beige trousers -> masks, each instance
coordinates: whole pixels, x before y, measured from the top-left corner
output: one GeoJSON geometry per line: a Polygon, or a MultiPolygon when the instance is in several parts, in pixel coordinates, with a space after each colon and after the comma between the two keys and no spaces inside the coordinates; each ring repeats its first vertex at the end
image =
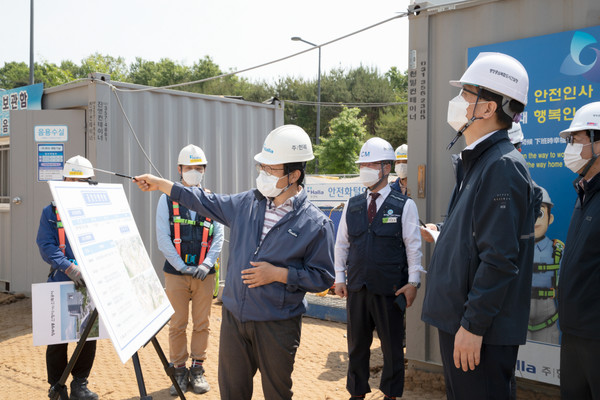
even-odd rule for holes
{"type": "Polygon", "coordinates": [[[169,352],[170,360],[175,366],[185,364],[190,355],[192,359],[205,360],[208,345],[210,316],[212,301],[212,296],[215,284],[215,274],[208,275],[204,281],[188,276],[165,273],[166,293],[175,312],[169,323],[169,352]],[[193,330],[191,337],[190,352],[188,353],[186,330],[189,318],[189,306],[191,300],[191,306],[193,330]]]}

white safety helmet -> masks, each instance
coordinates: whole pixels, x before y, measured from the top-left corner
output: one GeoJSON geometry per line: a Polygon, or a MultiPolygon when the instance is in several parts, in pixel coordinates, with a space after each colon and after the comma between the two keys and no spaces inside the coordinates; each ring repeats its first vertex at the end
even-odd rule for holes
{"type": "Polygon", "coordinates": [[[396,158],[394,150],[390,143],[383,139],[378,137],[374,137],[365,142],[362,147],[360,152],[359,159],[354,163],[363,163],[383,161],[394,161],[396,158]]]}
{"type": "Polygon", "coordinates": [[[569,128],[560,132],[560,136],[565,139],[573,132],[585,130],[600,130],[600,102],[594,102],[585,105],[576,111],[575,115],[572,120],[569,128]]]}
{"type": "Polygon", "coordinates": [[[407,154],[408,148],[407,144],[401,144],[395,151],[395,153],[396,161],[403,160],[407,160],[407,154]]]}
{"type": "Polygon", "coordinates": [[[94,177],[94,171],[91,162],[87,159],[79,155],[77,155],[67,160],[64,165],[63,172],[63,178],[69,178],[84,179],[94,177]]]}
{"type": "Polygon", "coordinates": [[[450,81],[451,85],[461,87],[466,84],[483,88],[495,93],[504,96],[504,110],[511,118],[515,118],[507,107],[508,100],[513,99],[524,105],[527,105],[527,100],[529,84],[529,78],[526,70],[520,62],[511,56],[505,54],[492,52],[484,52],[479,54],[467,69],[459,80],[450,81]]]}
{"type": "Polygon", "coordinates": [[[550,205],[551,207],[554,206],[553,202],[552,202],[550,197],[546,189],[540,186],[540,188],[542,192],[542,203],[550,205]]]}
{"type": "Polygon", "coordinates": [[[201,148],[192,144],[190,144],[181,149],[178,158],[178,165],[207,165],[207,160],[205,154],[201,148]]]}
{"type": "Polygon", "coordinates": [[[513,122],[511,129],[508,130],[508,135],[510,140],[513,145],[523,142],[524,139],[524,135],[521,128],[521,124],[518,122],[513,122]]]}
{"type": "Polygon", "coordinates": [[[308,135],[301,127],[294,125],[283,125],[271,131],[265,139],[261,153],[256,154],[254,158],[256,162],[263,164],[270,165],[304,162],[314,159],[312,144],[308,135]]]}

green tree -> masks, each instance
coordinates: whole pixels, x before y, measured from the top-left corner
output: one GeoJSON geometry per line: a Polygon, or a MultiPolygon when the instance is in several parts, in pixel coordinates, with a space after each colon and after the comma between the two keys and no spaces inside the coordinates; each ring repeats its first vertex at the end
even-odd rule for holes
{"type": "MultiPolygon", "coordinates": [[[[386,107],[382,112],[376,123],[375,128],[376,135],[390,142],[395,147],[407,142],[407,104],[401,105],[386,107]]],[[[395,102],[407,102],[407,97],[408,78],[407,71],[403,73],[398,70],[397,67],[392,67],[385,75],[395,95],[395,102]]]]}
{"type": "Polygon", "coordinates": [[[97,72],[109,74],[111,75],[111,80],[120,81],[125,81],[128,73],[128,69],[127,65],[122,57],[117,57],[117,58],[107,55],[103,55],[99,53],[95,53],[83,59],[81,63],[81,66],[78,72],[77,78],[85,78],[90,73],[97,72]]]}
{"type": "Polygon", "coordinates": [[[15,62],[7,62],[0,70],[0,88],[7,89],[12,89],[18,87],[25,86],[29,84],[29,69],[28,65],[23,62],[19,63],[15,62]]]}
{"type": "Polygon", "coordinates": [[[358,169],[355,162],[358,157],[360,149],[367,134],[365,125],[366,117],[359,117],[360,111],[357,107],[349,109],[344,106],[339,115],[330,121],[330,136],[322,139],[322,144],[316,147],[316,156],[318,156],[320,172],[328,174],[346,174],[357,173],[358,169]]]}

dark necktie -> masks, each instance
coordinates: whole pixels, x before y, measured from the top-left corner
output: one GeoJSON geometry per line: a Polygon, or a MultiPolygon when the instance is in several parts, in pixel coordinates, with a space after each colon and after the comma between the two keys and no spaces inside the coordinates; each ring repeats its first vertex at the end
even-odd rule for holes
{"type": "Polygon", "coordinates": [[[379,196],[381,194],[377,193],[371,193],[370,196],[371,196],[371,200],[368,207],[368,217],[369,223],[373,223],[372,222],[377,212],[376,200],[379,196]]]}

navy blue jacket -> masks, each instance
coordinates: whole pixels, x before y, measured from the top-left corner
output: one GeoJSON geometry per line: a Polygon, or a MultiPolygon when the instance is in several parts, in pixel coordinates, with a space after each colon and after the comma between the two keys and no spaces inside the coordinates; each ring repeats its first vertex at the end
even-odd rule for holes
{"type": "Polygon", "coordinates": [[[334,232],[333,223],[315,206],[307,200],[306,191],[302,190],[295,199],[292,210],[273,226],[260,244],[267,200],[257,189],[232,195],[209,194],[198,188],[187,188],[177,182],[172,189],[170,197],[188,208],[222,223],[230,228],[230,251],[227,267],[225,288],[222,297],[224,306],[240,321],[267,321],[288,319],[303,314],[306,310],[304,297],[306,292],[320,292],[331,287],[334,281],[334,232]],[[279,267],[288,268],[287,284],[276,282],[251,289],[242,281],[241,270],[251,268],[250,261],[265,261],[279,267]]]}
{"type": "Polygon", "coordinates": [[[348,203],[346,217],[346,221],[348,229],[349,251],[347,261],[348,290],[357,291],[364,286],[371,292],[381,295],[394,296],[395,292],[408,282],[408,269],[407,258],[402,233],[402,213],[407,198],[398,191],[392,190],[379,209],[372,223],[368,223],[366,192],[351,198],[348,203]]]}
{"type": "Polygon", "coordinates": [[[70,278],[66,275],[65,270],[72,264],[71,260],[75,258],[65,233],[65,242],[66,244],[65,255],[59,247],[59,239],[58,235],[56,214],[52,203],[44,208],[41,217],[36,242],[39,248],[40,253],[43,260],[50,265],[51,270],[48,278],[48,282],[70,281],[70,278]]]}
{"type": "Polygon", "coordinates": [[[461,325],[470,332],[483,337],[484,343],[495,345],[515,345],[525,343],[529,313],[534,245],[534,189],[525,160],[510,142],[506,130],[500,130],[480,143],[473,150],[464,150],[457,166],[457,184],[452,195],[446,220],[442,227],[428,270],[422,320],[450,334],[455,334],[461,325]]]}
{"type": "Polygon", "coordinates": [[[559,317],[560,326],[563,332],[579,337],[598,340],[600,336],[600,196],[600,176],[596,175],[591,181],[585,184],[585,190],[577,186],[578,198],[572,216],[568,232],[559,275],[558,295],[559,317]]]}

